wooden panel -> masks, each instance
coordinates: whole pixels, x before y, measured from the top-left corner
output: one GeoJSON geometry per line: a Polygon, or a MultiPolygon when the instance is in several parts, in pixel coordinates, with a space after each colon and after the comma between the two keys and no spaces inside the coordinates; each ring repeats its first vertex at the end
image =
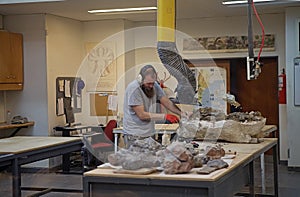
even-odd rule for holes
{"type": "Polygon", "coordinates": [[[1,90],[22,90],[23,86],[22,87],[23,81],[23,39],[22,34],[6,32],[7,31],[0,31],[0,71],[1,69],[0,78],[0,83],[3,84],[21,84],[21,86],[17,85],[1,85],[1,90]]]}
{"type": "Polygon", "coordinates": [[[0,83],[0,90],[22,90],[23,88],[23,84],[21,83],[16,84],[10,83],[0,83]]]}
{"type": "MultiPolygon", "coordinates": [[[[232,73],[232,77],[231,92],[235,95],[237,100],[242,106],[242,111],[246,112],[255,111],[260,111],[263,116],[267,118],[266,124],[278,125],[279,121],[278,96],[278,71],[277,58],[276,57],[272,58],[263,58],[262,61],[263,62],[262,71],[258,78],[259,79],[248,81],[246,77],[246,59],[239,59],[232,61],[232,65],[231,69],[232,73]]],[[[278,137],[278,133],[274,136],[278,137]]]]}
{"type": "Polygon", "coordinates": [[[23,81],[23,39],[22,34],[12,33],[10,33],[10,43],[11,65],[11,74],[13,78],[13,82],[16,83],[22,83],[23,81]]]}
{"type": "Polygon", "coordinates": [[[7,123],[3,124],[0,124],[0,130],[3,129],[11,129],[25,127],[32,126],[35,124],[33,123],[35,122],[31,121],[23,124],[5,124],[7,123]]]}
{"type": "Polygon", "coordinates": [[[112,110],[108,110],[108,96],[111,94],[105,94],[93,93],[91,94],[90,95],[90,115],[93,116],[112,116],[114,115],[112,110]]]}
{"type": "Polygon", "coordinates": [[[9,51],[10,46],[9,37],[9,33],[4,31],[0,31],[0,67],[1,72],[0,73],[0,83],[7,82],[7,78],[9,75],[9,59],[6,57],[10,56],[10,49],[9,51]]]}

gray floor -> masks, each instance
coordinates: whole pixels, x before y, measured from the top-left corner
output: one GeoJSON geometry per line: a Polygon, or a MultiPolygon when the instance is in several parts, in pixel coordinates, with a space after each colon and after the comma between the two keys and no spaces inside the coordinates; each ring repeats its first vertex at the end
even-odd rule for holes
{"type": "MultiPolygon", "coordinates": [[[[69,174],[51,173],[44,171],[40,171],[37,173],[22,173],[22,187],[48,188],[69,189],[82,190],[82,176],[77,174],[69,174]]],[[[282,163],[279,167],[279,197],[300,197],[300,172],[288,170],[287,166],[282,163]]],[[[0,174],[0,196],[4,196],[7,197],[11,196],[12,187],[11,182],[12,184],[11,176],[9,172],[2,171],[0,174]]],[[[273,168],[267,157],[265,166],[266,170],[266,192],[271,194],[273,187],[273,175],[272,170],[273,168]]],[[[82,197],[82,193],[58,192],[51,192],[41,196],[48,197],[82,197]]],[[[255,175],[256,187],[256,191],[261,192],[261,179],[259,167],[259,159],[255,163],[256,170],[255,175]]],[[[22,196],[31,196],[37,191],[32,191],[22,190],[22,196]]]]}

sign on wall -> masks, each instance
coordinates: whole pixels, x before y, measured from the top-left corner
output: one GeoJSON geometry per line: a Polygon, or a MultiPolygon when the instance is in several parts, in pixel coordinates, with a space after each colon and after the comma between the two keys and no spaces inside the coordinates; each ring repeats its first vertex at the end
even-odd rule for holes
{"type": "MultiPolygon", "coordinates": [[[[246,36],[220,36],[216,37],[207,37],[187,38],[183,39],[183,52],[187,53],[192,52],[196,52],[207,51],[211,53],[215,53],[236,52],[244,52],[248,50],[248,37],[246,36]]],[[[275,49],[275,35],[273,34],[266,34],[265,37],[263,50],[266,51],[274,51],[275,49]]],[[[255,35],[253,38],[253,44],[254,49],[258,50],[260,48],[262,41],[262,36],[260,35],[255,35]]]]}
{"type": "Polygon", "coordinates": [[[211,107],[217,109],[224,110],[225,113],[227,109],[227,105],[223,98],[226,93],[226,71],[224,68],[218,67],[194,67],[192,68],[191,68],[195,74],[197,85],[198,102],[204,107],[211,107]]]}
{"type": "Polygon", "coordinates": [[[115,85],[116,85],[117,75],[115,48],[115,44],[111,42],[99,43],[90,42],[85,44],[85,48],[87,53],[88,75],[87,87],[87,91],[93,91],[91,92],[99,91],[101,92],[114,91],[115,85]]]}

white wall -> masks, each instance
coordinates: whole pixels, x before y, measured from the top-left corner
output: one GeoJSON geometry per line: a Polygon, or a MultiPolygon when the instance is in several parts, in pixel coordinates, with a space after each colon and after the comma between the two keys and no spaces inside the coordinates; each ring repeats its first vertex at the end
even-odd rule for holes
{"type": "Polygon", "coordinates": [[[297,8],[288,8],[286,11],[286,25],[285,29],[286,33],[286,44],[285,48],[286,52],[286,64],[287,86],[287,121],[288,141],[288,145],[290,152],[290,156],[288,160],[288,165],[292,167],[300,167],[300,156],[299,152],[300,148],[300,136],[299,132],[300,124],[299,120],[300,114],[300,106],[294,106],[294,70],[293,59],[299,56],[299,50],[298,46],[299,40],[299,33],[298,24],[300,21],[300,7],[297,8]]]}
{"type": "MultiPolygon", "coordinates": [[[[155,68],[158,73],[158,77],[163,78],[164,76],[164,72],[169,73],[166,69],[162,64],[157,52],[157,32],[156,23],[155,21],[149,22],[139,22],[135,23],[135,27],[132,31],[134,35],[134,44],[133,48],[135,52],[135,61],[134,68],[132,68],[132,76],[128,75],[130,77],[127,83],[126,84],[134,79],[138,74],[142,66],[148,64],[152,64],[155,68]]],[[[173,77],[171,77],[165,84],[166,86],[170,88],[174,91],[177,85],[177,80],[173,77]]]]}
{"type": "MultiPolygon", "coordinates": [[[[83,36],[82,23],[78,21],[70,19],[55,16],[51,15],[46,15],[46,25],[47,35],[46,39],[47,47],[47,74],[48,100],[48,117],[49,126],[48,130],[52,132],[52,128],[58,125],[66,125],[65,116],[56,116],[56,77],[75,77],[78,69],[82,61],[83,57],[83,47],[82,40],[83,36]]],[[[77,112],[75,115],[75,122],[77,119],[77,112]]]]}
{"type": "MultiPolygon", "coordinates": [[[[124,51],[124,20],[106,20],[104,21],[92,21],[83,23],[83,36],[82,40],[84,47],[87,43],[104,44],[110,43],[109,44],[114,46],[115,50],[115,59],[117,68],[117,79],[121,78],[124,72],[124,61],[125,56],[124,51]]],[[[102,124],[106,125],[106,117],[102,116],[103,117],[90,116],[90,93],[87,88],[88,83],[92,82],[93,79],[88,77],[87,72],[88,63],[87,60],[87,56],[85,56],[83,61],[77,74],[79,76],[86,82],[86,87],[83,89],[82,102],[83,100],[82,113],[79,115],[81,122],[91,125],[102,124]]],[[[124,91],[124,83],[117,83],[116,90],[118,93],[124,91]]],[[[114,119],[117,117],[108,117],[108,119],[114,119]]],[[[86,51],[84,51],[84,55],[87,55],[86,51]]],[[[123,99],[120,96],[119,99],[123,99]]]]}
{"type": "Polygon", "coordinates": [[[25,116],[30,120],[35,121],[35,126],[26,129],[22,129],[19,133],[19,135],[33,135],[48,136],[48,106],[47,101],[48,103],[47,93],[48,95],[47,82],[46,57],[45,25],[44,14],[38,14],[36,15],[18,15],[4,16],[4,28],[9,31],[14,32],[23,33],[24,73],[24,87],[23,91],[6,91],[6,109],[12,111],[12,116],[17,115],[25,116]]]}
{"type": "MultiPolygon", "coordinates": [[[[225,36],[232,35],[234,36],[247,35],[247,15],[243,16],[231,17],[211,18],[197,19],[179,20],[177,23],[177,30],[186,34],[194,38],[197,37],[208,37],[225,36]]],[[[265,34],[275,34],[276,50],[273,52],[269,52],[263,51],[261,56],[279,56],[279,70],[285,67],[285,51],[283,46],[285,45],[285,33],[284,29],[285,25],[284,14],[268,14],[264,15],[260,15],[262,21],[265,27],[265,34]],[[276,21],[276,25],[274,25],[274,21],[276,21]]],[[[247,57],[247,51],[242,53],[214,53],[209,55],[214,58],[239,57],[247,57]]],[[[261,34],[261,29],[254,17],[253,19],[253,34],[257,35],[261,34]]],[[[206,58],[205,55],[197,53],[199,54],[182,54],[187,58],[191,59],[206,58]]],[[[178,49],[181,50],[182,46],[179,45],[183,42],[178,42],[178,49]]]]}

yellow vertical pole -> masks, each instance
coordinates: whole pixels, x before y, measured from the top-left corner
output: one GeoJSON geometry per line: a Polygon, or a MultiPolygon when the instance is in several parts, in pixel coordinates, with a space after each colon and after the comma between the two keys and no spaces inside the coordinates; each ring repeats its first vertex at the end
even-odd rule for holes
{"type": "Polygon", "coordinates": [[[175,19],[176,21],[175,14],[175,4],[176,4],[175,0],[158,0],[157,3],[158,8],[157,17],[157,24],[158,28],[157,37],[158,41],[162,41],[175,42],[175,19]]]}

